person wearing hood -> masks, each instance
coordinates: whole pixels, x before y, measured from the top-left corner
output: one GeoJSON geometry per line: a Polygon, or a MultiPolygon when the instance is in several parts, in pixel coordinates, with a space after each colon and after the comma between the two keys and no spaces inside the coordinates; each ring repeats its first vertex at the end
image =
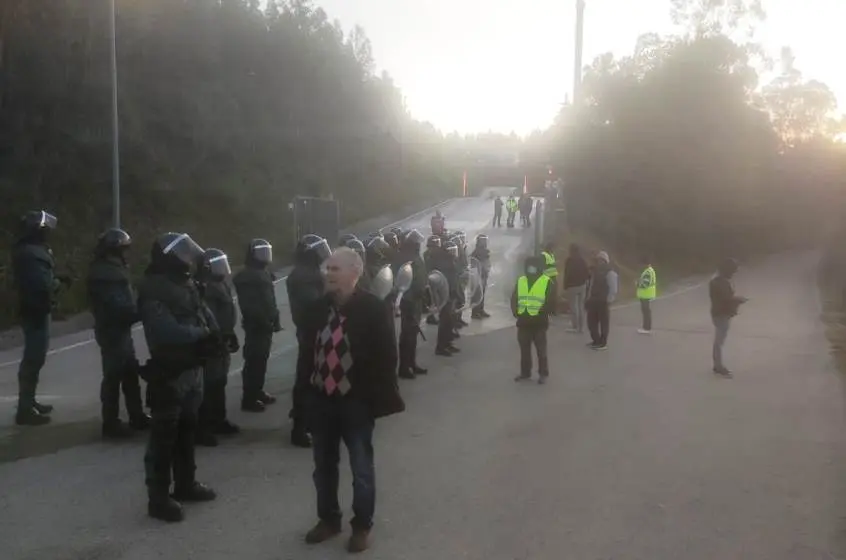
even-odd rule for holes
{"type": "Polygon", "coordinates": [[[551,302],[551,279],[543,273],[544,261],[542,257],[533,256],[526,259],[524,265],[525,274],[519,278],[511,297],[511,308],[516,321],[518,342],[520,349],[520,373],[514,380],[518,382],[530,379],[532,367],[532,346],[535,347],[538,359],[539,384],[544,384],[548,378],[549,372],[547,349],[548,312],[551,302]]]}
{"type": "MultiPolygon", "coordinates": [[[[294,257],[295,265],[286,280],[286,285],[292,320],[295,325],[297,340],[300,347],[305,344],[303,326],[307,319],[305,313],[309,306],[324,296],[324,281],[321,266],[331,253],[328,243],[324,238],[313,234],[309,234],[302,237],[295,247],[294,257]]],[[[291,440],[292,445],[303,448],[311,448],[311,439],[307,431],[302,387],[295,385],[292,394],[292,408],[289,414],[292,421],[291,440]]],[[[348,238],[346,242],[358,241],[354,238],[348,238]]]]}
{"type": "Polygon", "coordinates": [[[590,347],[595,350],[605,350],[607,347],[610,323],[610,306],[616,298],[618,291],[618,276],[611,266],[608,254],[601,250],[596,256],[595,261],[588,284],[586,302],[587,323],[591,338],[590,347]]]}
{"type": "Polygon", "coordinates": [[[474,306],[471,314],[471,318],[476,319],[490,318],[490,314],[485,311],[485,298],[488,280],[491,269],[491,253],[488,245],[489,237],[485,234],[479,234],[476,238],[475,245],[471,257],[475,259],[480,263],[482,298],[478,305],[474,306]]]}
{"type": "Polygon", "coordinates": [[[70,277],[56,275],[54,256],[48,243],[50,232],[56,229],[57,218],[44,210],[26,212],[19,220],[19,237],[12,250],[12,266],[15,286],[18,292],[19,314],[24,337],[24,349],[18,372],[19,391],[16,424],[35,426],[49,424],[53,406],[36,401],[36,393],[41,370],[45,363],[50,340],[49,330],[52,310],[55,304],[55,298],[61,285],[70,286],[70,277]]]}
{"type": "Polygon", "coordinates": [[[272,245],[264,239],[254,239],[248,245],[246,254],[245,267],[232,277],[237,294],[245,334],[243,348],[244,365],[242,370],[243,388],[241,408],[247,412],[264,412],[267,406],[276,402],[276,398],[267,393],[264,389],[267,367],[272,345],[273,334],[282,330],[275,294],[274,277],[269,268],[272,263],[272,245]]]}
{"type": "Polygon", "coordinates": [[[740,306],[749,300],[735,294],[732,280],[738,269],[738,262],[733,259],[726,259],[719,265],[718,272],[709,284],[709,292],[711,304],[711,315],[715,330],[713,346],[713,373],[728,378],[732,377],[730,370],[724,365],[722,352],[728,333],[732,319],[738,314],[740,306]]]}
{"type": "Polygon", "coordinates": [[[113,228],[106,231],[99,236],[87,280],[88,301],[94,321],[95,339],[100,349],[103,374],[100,393],[102,422],[102,434],[104,438],[125,438],[131,436],[134,430],[148,429],[150,419],[143,409],[139,379],[140,366],[136,356],[132,334],[132,326],[141,321],[132,287],[125,253],[130,249],[132,242],[130,235],[122,229],[113,228]],[[120,418],[120,396],[122,390],[130,424],[124,424],[120,418]]]}
{"type": "Polygon", "coordinates": [[[151,421],[147,449],[144,456],[145,478],[148,494],[148,516],[168,522],[177,522],[185,519],[181,502],[204,502],[216,499],[215,491],[196,481],[195,442],[199,408],[203,397],[203,369],[207,361],[226,352],[216,320],[202,299],[194,279],[194,272],[204,251],[187,234],[170,232],[158,236],[151,247],[151,261],[138,287],[138,307],[150,358],[142,369],[142,375],[146,382],[151,421]]]}

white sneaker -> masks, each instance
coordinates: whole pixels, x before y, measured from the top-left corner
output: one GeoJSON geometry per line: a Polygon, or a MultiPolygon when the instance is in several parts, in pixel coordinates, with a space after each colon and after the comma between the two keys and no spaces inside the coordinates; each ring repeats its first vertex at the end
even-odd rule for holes
{"type": "Polygon", "coordinates": [[[639,328],[637,332],[640,334],[648,335],[651,334],[652,331],[641,328],[639,328]]]}

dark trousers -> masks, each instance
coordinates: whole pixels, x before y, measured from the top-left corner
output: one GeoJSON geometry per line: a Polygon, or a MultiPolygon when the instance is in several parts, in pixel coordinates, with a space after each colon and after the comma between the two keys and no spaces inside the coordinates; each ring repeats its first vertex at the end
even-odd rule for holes
{"type": "Polygon", "coordinates": [[[374,453],[372,441],[375,422],[364,404],[353,397],[335,395],[329,396],[308,387],[308,426],[312,434],[314,465],[313,478],[317,495],[317,513],[320,520],[332,524],[341,524],[342,514],[338,499],[340,452],[340,444],[342,440],[348,451],[353,481],[353,500],[352,509],[355,517],[350,521],[353,528],[367,530],[372,527],[376,499],[374,453]]]}
{"type": "Polygon", "coordinates": [[[103,374],[100,395],[103,424],[113,424],[119,421],[120,403],[120,394],[123,393],[125,406],[130,419],[141,416],[143,412],[139,374],[140,367],[136,358],[131,331],[127,331],[107,342],[103,337],[99,337],[100,352],[103,374]]]}
{"type": "Polygon", "coordinates": [[[509,210],[507,218],[507,226],[509,227],[513,227],[514,225],[516,212],[510,212],[509,210]]]}
{"type": "Polygon", "coordinates": [[[482,292],[482,298],[478,305],[473,307],[472,312],[474,315],[485,311],[485,302],[486,292],[489,274],[484,272],[482,272],[481,278],[482,284],[481,288],[482,292]]]}
{"type": "Polygon", "coordinates": [[[154,381],[148,386],[151,414],[151,423],[148,444],[144,458],[146,482],[150,500],[160,500],[168,496],[171,480],[171,470],[176,488],[189,488],[195,481],[196,465],[194,447],[198,410],[203,397],[202,371],[198,369],[184,372],[175,379],[167,381],[154,381]]]}
{"type": "Polygon", "coordinates": [[[50,315],[38,317],[22,317],[21,324],[24,336],[24,350],[18,373],[19,392],[18,411],[23,412],[30,410],[34,406],[36,399],[36,392],[41,370],[45,364],[49,345],[49,339],[50,315]]]}
{"type": "Polygon", "coordinates": [[[199,429],[203,431],[212,431],[218,426],[227,421],[226,388],[228,381],[228,373],[231,362],[230,354],[210,359],[203,371],[203,399],[198,412],[199,429]]]}
{"type": "Polygon", "coordinates": [[[641,299],[640,303],[642,315],[642,327],[644,330],[651,331],[652,327],[652,320],[651,301],[647,299],[641,299]]]}
{"type": "MultiPolygon", "coordinates": [[[[289,413],[289,417],[292,422],[292,431],[304,432],[307,431],[306,425],[305,398],[308,387],[304,387],[299,383],[295,383],[292,392],[292,407],[289,413]]],[[[302,371],[302,367],[301,360],[307,360],[311,357],[302,357],[298,351],[296,371],[302,371]]],[[[297,330],[297,339],[299,346],[304,343],[301,331],[297,330]]]]}
{"type": "Polygon", "coordinates": [[[244,366],[242,371],[243,389],[242,402],[253,402],[258,400],[264,390],[268,361],[270,356],[273,336],[273,332],[269,330],[250,329],[245,331],[243,350],[244,366]]]}
{"type": "Polygon", "coordinates": [[[546,377],[549,375],[547,346],[547,327],[527,326],[518,326],[517,331],[517,337],[520,350],[520,359],[521,375],[527,377],[531,376],[532,364],[532,346],[534,345],[537,354],[538,362],[538,372],[540,377],[546,377]]]}
{"type": "Polygon", "coordinates": [[[608,301],[588,301],[585,306],[586,308],[586,316],[588,328],[591,335],[592,342],[597,345],[607,345],[608,339],[610,320],[610,310],[608,301]]]}
{"type": "Polygon", "coordinates": [[[496,227],[501,227],[501,223],[502,213],[500,210],[499,212],[495,212],[492,225],[496,227]]]}
{"type": "Polygon", "coordinates": [[[400,303],[400,310],[401,314],[400,325],[400,331],[398,344],[399,360],[399,368],[401,372],[413,368],[417,365],[416,356],[419,331],[419,326],[422,310],[420,302],[410,300],[403,298],[400,303]]]}
{"type": "Polygon", "coordinates": [[[443,349],[450,345],[454,339],[453,334],[455,326],[455,319],[454,302],[450,299],[440,311],[436,345],[437,349],[443,349]]]}

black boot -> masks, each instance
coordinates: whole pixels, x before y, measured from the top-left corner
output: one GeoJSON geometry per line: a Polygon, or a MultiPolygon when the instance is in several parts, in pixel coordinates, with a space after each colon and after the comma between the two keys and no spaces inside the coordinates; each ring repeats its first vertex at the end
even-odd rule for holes
{"type": "Polygon", "coordinates": [[[196,481],[185,486],[177,485],[171,497],[180,502],[205,502],[215,500],[217,496],[213,489],[196,481]]]}
{"type": "Polygon", "coordinates": [[[234,435],[240,433],[240,427],[234,424],[228,420],[223,420],[214,427],[214,433],[217,435],[234,435]]]}
{"type": "Polygon", "coordinates": [[[312,444],[311,437],[305,430],[298,426],[295,426],[291,432],[291,444],[296,447],[303,448],[311,448],[312,444]]]}
{"type": "Polygon", "coordinates": [[[250,400],[243,400],[241,406],[242,411],[249,412],[258,413],[265,412],[266,408],[265,404],[258,400],[248,401],[250,400]]]}
{"type": "Polygon", "coordinates": [[[428,373],[428,370],[418,365],[414,365],[416,366],[413,366],[412,371],[417,375],[424,375],[428,373]]]}
{"type": "Polygon", "coordinates": [[[127,439],[133,435],[133,431],[130,426],[118,419],[103,422],[102,429],[102,436],[107,439],[127,439]]]}
{"type": "Polygon", "coordinates": [[[49,415],[54,409],[53,405],[46,405],[35,401],[33,408],[38,411],[42,415],[49,415]]]}
{"type": "Polygon", "coordinates": [[[184,520],[184,512],[181,504],[169,496],[166,491],[150,491],[148,499],[148,516],[170,523],[179,522],[184,520]]]}
{"type": "Polygon", "coordinates": [[[416,378],[416,376],[412,369],[407,367],[402,367],[399,371],[398,377],[402,379],[412,380],[416,378]]]}
{"type": "Polygon", "coordinates": [[[195,437],[195,441],[196,445],[208,447],[215,447],[219,445],[218,439],[210,429],[204,429],[197,432],[195,437]]]}
{"type": "Polygon", "coordinates": [[[23,409],[19,408],[15,420],[17,425],[26,426],[39,426],[51,423],[51,417],[41,413],[33,407],[29,407],[23,409]]]}
{"type": "Polygon", "coordinates": [[[141,411],[130,415],[129,426],[134,430],[141,431],[149,429],[151,418],[149,415],[141,411]]]}

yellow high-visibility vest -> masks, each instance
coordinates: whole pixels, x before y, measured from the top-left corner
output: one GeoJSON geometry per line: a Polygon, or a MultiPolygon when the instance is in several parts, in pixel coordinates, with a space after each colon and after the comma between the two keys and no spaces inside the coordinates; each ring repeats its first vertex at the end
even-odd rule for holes
{"type": "Polygon", "coordinates": [[[637,298],[643,300],[654,300],[657,296],[657,276],[653,267],[649,265],[642,273],[638,282],[637,289],[637,298]]]}
{"type": "Polygon", "coordinates": [[[554,278],[558,276],[558,270],[556,266],[556,260],[554,255],[548,252],[544,251],[542,255],[545,261],[546,268],[543,274],[550,278],[554,278]]]}
{"type": "Polygon", "coordinates": [[[547,287],[550,281],[549,277],[541,274],[530,288],[528,284],[528,278],[524,275],[518,279],[517,290],[517,309],[518,315],[538,316],[541,308],[545,303],[547,287]]]}

